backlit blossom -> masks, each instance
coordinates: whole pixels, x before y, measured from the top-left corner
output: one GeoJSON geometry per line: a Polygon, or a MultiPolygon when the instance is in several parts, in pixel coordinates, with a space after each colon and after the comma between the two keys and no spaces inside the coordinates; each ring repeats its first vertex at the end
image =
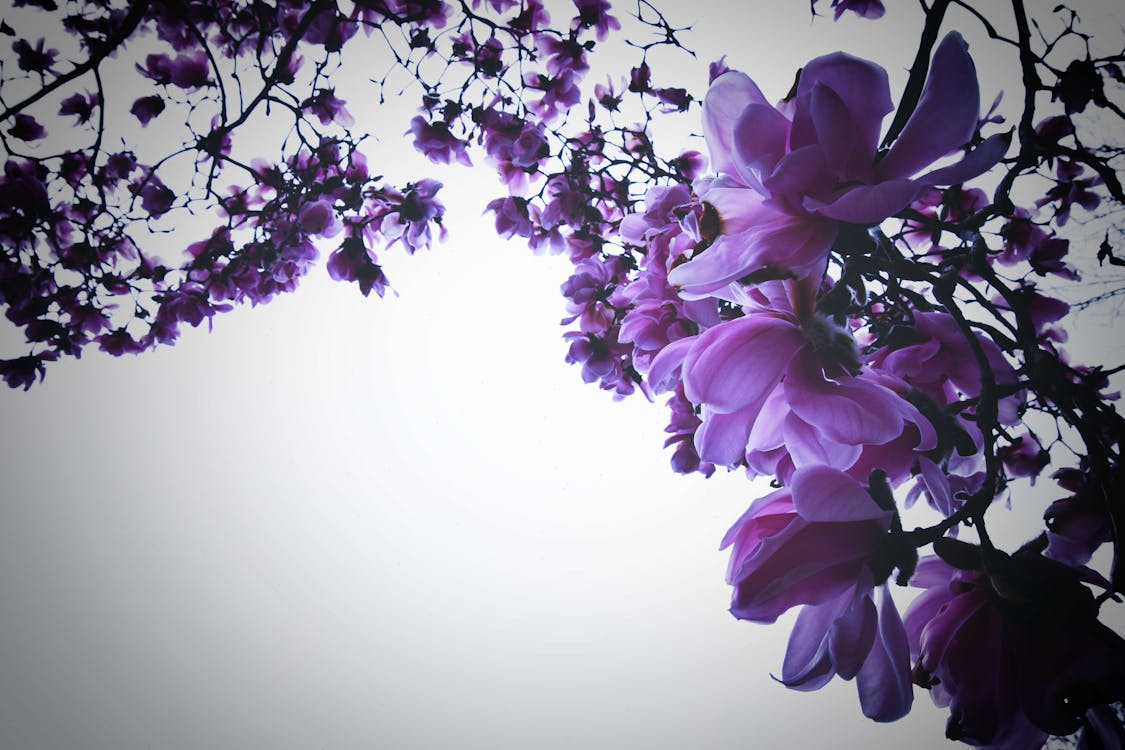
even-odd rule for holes
{"type": "Polygon", "coordinates": [[[819,272],[836,235],[838,222],[876,224],[905,208],[931,186],[961,183],[991,168],[1003,155],[1009,144],[1004,136],[993,136],[954,165],[917,174],[970,141],[979,119],[979,92],[973,62],[960,35],[953,31],[938,46],[918,106],[885,156],[876,160],[882,121],[892,108],[886,70],[875,64],[840,52],[815,59],[804,67],[793,99],[776,107],[769,104],[756,84],[743,73],[727,72],[713,82],[704,101],[704,131],[717,179],[700,198],[714,209],[718,232],[710,246],[671,274],[671,280],[687,294],[728,296],[729,285],[762,277],[803,276],[819,272]]]}
{"type": "Polygon", "coordinates": [[[782,673],[782,683],[800,690],[819,689],[835,675],[856,680],[865,715],[886,722],[903,716],[912,704],[905,630],[885,587],[881,585],[881,606],[878,612],[872,597],[877,573],[883,578],[889,571],[883,558],[892,513],[879,507],[859,482],[839,471],[824,465],[797,470],[790,485],[756,500],[728,532],[721,546],[732,548],[727,580],[735,589],[730,610],[737,618],[770,623],[792,606],[804,604],[791,636],[782,673]]]}
{"type": "Polygon", "coordinates": [[[919,562],[912,584],[927,589],[910,607],[904,618],[912,653],[916,656],[915,681],[929,690],[936,705],[950,708],[947,737],[978,746],[994,748],[1040,747],[1049,734],[1066,735],[1078,730],[1090,708],[1125,699],[1125,641],[1098,620],[1092,593],[1080,583],[1077,571],[1027,551],[989,563],[991,574],[978,561],[973,569],[959,569],[933,556],[919,562]]]}

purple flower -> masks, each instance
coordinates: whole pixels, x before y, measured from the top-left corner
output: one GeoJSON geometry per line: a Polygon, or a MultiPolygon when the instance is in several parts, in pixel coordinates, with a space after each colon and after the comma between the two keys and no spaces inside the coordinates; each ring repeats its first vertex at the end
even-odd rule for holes
{"type": "MultiPolygon", "coordinates": [[[[982,387],[982,374],[972,349],[953,317],[945,313],[931,312],[914,312],[913,342],[897,348],[885,347],[872,354],[867,363],[887,372],[893,373],[941,404],[953,403],[962,397],[974,399],[980,396],[982,387]]],[[[1018,382],[1018,375],[993,339],[974,333],[984,353],[996,385],[1011,386],[1018,382]]],[[[1023,392],[1000,398],[998,405],[1000,422],[1014,425],[1019,419],[1019,408],[1023,402],[1023,392]]]]}
{"type": "Polygon", "coordinates": [[[135,340],[123,327],[98,336],[96,340],[99,345],[99,349],[108,353],[113,356],[120,356],[126,353],[136,354],[144,351],[145,345],[135,340]]]}
{"type": "Polygon", "coordinates": [[[1052,100],[1062,100],[1067,116],[1082,112],[1091,101],[1102,105],[1105,101],[1103,78],[1092,59],[1077,59],[1072,61],[1061,75],[1052,91],[1052,100]]]}
{"type": "Polygon", "coordinates": [[[797,470],[789,486],[756,500],[723,539],[722,548],[732,547],[727,579],[735,588],[730,612],[740,619],[772,623],[783,611],[800,604],[807,605],[798,616],[784,661],[782,683],[800,690],[818,690],[834,676],[856,679],[865,715],[885,722],[904,716],[911,706],[909,655],[904,627],[884,584],[879,614],[871,597],[876,578],[884,578],[891,569],[884,557],[893,512],[879,507],[860,483],[838,470],[825,466],[812,466],[797,470]]]}
{"type": "Polygon", "coordinates": [[[947,737],[974,745],[999,748],[1040,747],[1048,735],[1067,735],[1079,729],[1089,708],[1125,699],[1125,641],[1098,620],[1093,595],[1081,582],[1077,571],[1026,550],[1009,557],[994,553],[985,565],[977,547],[944,539],[941,553],[969,569],[959,569],[933,556],[919,562],[911,584],[927,589],[912,604],[904,617],[912,653],[916,656],[915,683],[929,689],[936,705],[950,708],[947,737]]]}
{"type": "Polygon", "coordinates": [[[41,37],[33,48],[26,39],[20,39],[12,43],[12,48],[17,56],[17,64],[20,69],[26,72],[32,72],[42,74],[50,72],[54,65],[59,50],[53,49],[44,49],[46,40],[41,37]]]}
{"type": "Polygon", "coordinates": [[[155,217],[168,212],[171,208],[176,195],[153,174],[140,189],[141,204],[143,209],[155,217]]]}
{"type": "Polygon", "coordinates": [[[862,710],[865,716],[879,722],[895,721],[909,713],[913,699],[910,676],[910,656],[906,632],[886,584],[880,586],[880,607],[875,606],[869,575],[865,571],[858,582],[833,599],[822,604],[805,606],[798,617],[790,637],[783,665],[781,682],[788,687],[803,691],[820,689],[835,676],[848,680],[855,678],[862,710]]]}
{"type": "Polygon", "coordinates": [[[302,205],[298,212],[297,219],[297,226],[305,234],[327,237],[334,237],[342,230],[343,226],[336,218],[336,212],[330,200],[323,199],[302,205]]]}
{"type": "MultiPolygon", "coordinates": [[[[831,7],[834,9],[834,20],[838,20],[844,12],[851,11],[864,18],[874,20],[881,18],[885,12],[885,8],[880,0],[833,0],[831,7]]],[[[815,8],[816,0],[812,0],[812,4],[815,8]]]]}
{"type": "Polygon", "coordinates": [[[408,186],[390,212],[383,218],[379,228],[389,244],[401,239],[410,253],[431,245],[433,238],[431,224],[436,224],[440,231],[439,237],[444,237],[444,230],[441,225],[442,218],[444,214],[444,205],[435,197],[443,183],[427,178],[408,186]]]}
{"type": "Polygon", "coordinates": [[[45,375],[44,361],[57,358],[51,352],[38,355],[31,355],[10,359],[0,359],[0,376],[10,388],[21,388],[25,391],[29,390],[36,381],[36,375],[41,383],[45,375]]]}
{"type": "Polygon", "coordinates": [[[387,280],[381,268],[376,262],[373,254],[368,251],[362,240],[356,237],[349,237],[343,241],[340,248],[330,255],[327,266],[330,277],[339,281],[354,281],[359,285],[361,293],[366,297],[374,290],[380,298],[384,295],[387,285],[387,280]]]}
{"type": "Polygon", "coordinates": [[[447,124],[440,121],[429,123],[420,115],[414,117],[411,122],[411,131],[415,137],[414,148],[433,161],[448,164],[454,159],[466,166],[471,166],[471,161],[466,150],[467,146],[466,142],[456,137],[451,133],[447,124]]]}
{"type": "Polygon", "coordinates": [[[1084,171],[1083,165],[1059,159],[1056,168],[1057,180],[1055,186],[1050,189],[1044,197],[1035,202],[1037,207],[1054,204],[1054,221],[1060,228],[1068,222],[1072,207],[1077,204],[1087,211],[1093,211],[1100,203],[1100,196],[1090,188],[1103,184],[1100,176],[1080,177],[1084,171]]]}
{"type": "Polygon", "coordinates": [[[179,54],[173,59],[165,54],[151,54],[146,57],[144,66],[136,65],[140,73],[161,85],[171,84],[184,89],[191,89],[208,85],[210,81],[209,75],[210,71],[208,58],[204,51],[200,50],[195,52],[179,54]]]}
{"type": "Polygon", "coordinates": [[[720,176],[700,198],[714,209],[717,231],[708,248],[670,274],[671,281],[690,295],[724,294],[732,283],[766,277],[818,275],[836,234],[837,222],[875,224],[899,212],[930,187],[964,182],[994,166],[1008,149],[1006,136],[993,136],[954,165],[915,175],[930,164],[968,143],[979,120],[979,96],[975,68],[962,38],[954,31],[938,46],[918,106],[887,153],[876,161],[882,118],[892,110],[887,74],[879,65],[841,53],[816,58],[804,68],[793,100],[778,107],[770,106],[756,84],[744,74],[731,71],[714,80],[705,98],[703,126],[714,169],[720,176]]]}
{"type": "Polygon", "coordinates": [[[336,97],[333,89],[318,89],[313,96],[305,100],[301,105],[303,109],[316,116],[322,125],[328,125],[334,122],[344,127],[348,127],[354,123],[354,119],[346,108],[346,102],[342,99],[336,97]]]}
{"type": "Polygon", "coordinates": [[[495,228],[500,237],[509,238],[513,236],[530,237],[534,230],[528,211],[528,204],[525,198],[509,196],[491,201],[485,210],[495,212],[495,228]]]}
{"type": "Polygon", "coordinates": [[[93,113],[94,109],[99,103],[99,97],[92,94],[83,95],[83,94],[76,93],[60,102],[59,115],[72,115],[76,117],[79,124],[83,124],[89,121],[93,113]]]}
{"type": "Polygon", "coordinates": [[[7,132],[13,137],[26,142],[30,142],[40,140],[46,137],[47,133],[45,129],[35,118],[30,115],[21,113],[15,115],[13,119],[13,124],[9,127],[7,132]]]}
{"type": "Polygon", "coordinates": [[[755,289],[760,300],[743,317],[717,324],[696,337],[682,339],[667,346],[654,360],[649,375],[652,383],[668,382],[668,374],[680,366],[687,398],[701,407],[702,426],[696,437],[696,446],[702,459],[730,467],[745,459],[757,474],[779,474],[783,480],[797,466],[824,463],[844,469],[871,470],[873,460],[896,479],[914,463],[914,451],[933,448],[936,438],[931,424],[899,394],[907,388],[893,376],[860,369],[856,346],[850,335],[811,309],[812,284],[807,280],[793,283],[772,282],[755,289]],[[798,312],[793,312],[785,295],[801,300],[798,312]],[[873,452],[865,447],[883,446],[873,452]]]}
{"type": "Polygon", "coordinates": [[[859,482],[840,471],[823,465],[798,469],[789,486],[757,499],[725,535],[720,549],[732,548],[727,580],[735,588],[730,611],[740,619],[769,623],[794,605],[826,603],[853,589],[862,578],[873,583],[871,563],[880,551],[894,513],[879,507],[859,482]]]}
{"type": "Polygon", "coordinates": [[[615,17],[609,14],[610,3],[605,0],[573,0],[578,11],[578,15],[571,26],[576,29],[583,28],[595,28],[598,41],[603,41],[611,30],[617,30],[621,28],[620,23],[615,17]]]}
{"type": "Polygon", "coordinates": [[[1044,553],[1045,556],[1071,566],[1086,565],[1097,548],[1113,539],[1112,522],[1107,509],[1099,500],[1096,494],[1079,494],[1074,496],[1054,501],[1043,514],[1047,529],[1048,547],[1044,553]]]}

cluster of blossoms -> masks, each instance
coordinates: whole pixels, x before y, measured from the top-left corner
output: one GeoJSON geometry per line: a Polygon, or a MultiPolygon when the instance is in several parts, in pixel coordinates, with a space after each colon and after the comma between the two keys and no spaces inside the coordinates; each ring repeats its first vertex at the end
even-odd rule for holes
{"type": "MultiPolygon", "coordinates": [[[[911,108],[885,135],[882,120],[894,110],[885,70],[871,62],[838,52],[811,60],[784,101],[772,105],[749,77],[717,64],[702,108],[711,174],[646,192],[643,211],[624,217],[619,237],[638,254],[632,265],[619,256],[583,259],[562,291],[577,322],[568,359],[583,362],[583,378],[614,387],[632,374],[644,393],[670,392],[675,470],[711,474],[717,465],[772,479],[781,487],[754,501],[721,543],[730,550],[731,612],[740,619],[767,623],[800,606],[780,675],[784,685],[815,690],[836,676],[856,680],[862,712],[876,721],[893,721],[910,711],[914,685],[929,689],[936,703],[951,708],[947,736],[978,746],[1023,748],[1085,728],[1088,746],[1118,746],[1125,738],[1115,704],[1125,699],[1125,640],[1098,620],[1099,606],[1123,588],[1118,569],[1112,582],[1086,566],[1100,544],[1116,541],[1123,428],[1100,370],[1068,365],[1058,321],[1070,311],[1067,303],[1038,291],[1025,272],[1074,279],[1078,274],[1066,261],[1069,243],[1053,231],[1066,223],[1072,204],[1095,209],[1101,180],[1035,141],[1013,159],[1011,131],[983,137],[976,69],[961,34],[950,32],[935,46],[911,108]],[[1051,461],[1049,445],[1023,426],[1029,411],[1064,416],[1081,403],[1081,427],[1092,436],[1078,466],[1054,475],[1072,495],[1047,509],[1048,530],[1012,555],[992,546],[983,515],[1017,477],[1037,477],[1051,461]],[[1036,205],[1054,212],[1045,222],[1033,211],[1009,207],[964,183],[1026,157],[1036,147],[1043,162],[1056,157],[1056,183],[1036,205]],[[900,514],[922,496],[941,522],[907,532],[900,514]],[[890,579],[925,590],[901,618],[887,585],[890,579]],[[965,317],[966,298],[979,302],[980,323],[965,317]],[[989,249],[986,232],[997,222],[1001,248],[989,249]],[[965,527],[976,529],[978,544],[957,541],[965,527]],[[1013,285],[997,269],[1025,270],[1013,285]]],[[[1074,133],[1051,118],[1035,130],[1074,133]]]]}
{"type": "MultiPolygon", "coordinates": [[[[648,128],[654,117],[689,111],[698,102],[677,85],[657,85],[648,52],[681,47],[675,29],[645,1],[635,13],[656,41],[634,45],[641,59],[620,78],[585,89],[590,53],[622,27],[605,0],[574,0],[560,25],[540,0],[367,0],[342,9],[333,1],[19,4],[9,20],[21,31],[50,12],[71,48],[24,32],[10,45],[15,57],[4,65],[0,140],[8,156],[0,179],[0,301],[30,350],[0,365],[9,386],[29,388],[59,356],[77,356],[91,342],[112,355],[173,343],[182,327],[290,291],[321,260],[330,276],[382,297],[381,248],[398,245],[410,254],[443,235],[440,184],[429,176],[395,188],[374,177],[332,78],[345,52],[365,40],[384,46],[392,71],[419,85],[420,109],[401,129],[431,162],[472,166],[483,161],[499,175],[499,195],[486,202],[498,234],[522,239],[535,251],[567,254],[575,271],[562,286],[567,361],[580,367],[581,377],[618,397],[666,394],[673,470],[710,476],[722,467],[773,480],[727,533],[732,614],[767,624],[800,607],[780,673],[784,685],[816,690],[836,676],[855,680],[863,713],[879,722],[903,717],[911,709],[914,686],[949,708],[948,737],[983,747],[1028,748],[1084,727],[1086,747],[1125,745],[1119,705],[1125,699],[1125,641],[1100,621],[1100,607],[1125,591],[1119,552],[1125,424],[1111,405],[1110,372],[1070,363],[1061,324],[1072,308],[1043,281],[1074,281],[1080,276],[1062,233],[1072,215],[1125,201],[1116,166],[1124,151],[1113,145],[1093,149],[1082,114],[1092,108],[1121,117],[1106,82],[1124,83],[1118,57],[1092,58],[1087,38],[1058,10],[1063,30],[1037,47],[1022,0],[1012,4],[1025,97],[1019,123],[1010,131],[993,112],[982,115],[976,69],[967,44],[957,31],[941,34],[951,0],[934,0],[903,97],[896,108],[886,71],[875,63],[840,52],[815,58],[783,101],[772,103],[751,78],[719,61],[701,103],[706,153],[658,154],[648,128]],[[150,36],[134,69],[144,87],[128,104],[128,114],[141,128],[185,120],[187,134],[170,154],[110,149],[104,118],[114,94],[102,84],[139,35],[150,36]],[[1066,494],[1045,513],[1045,530],[1014,553],[1000,550],[986,531],[991,507],[1019,503],[1016,480],[1031,482],[1059,462],[1052,476],[1066,494]],[[166,240],[174,220],[209,209],[218,220],[168,261],[151,251],[152,239],[166,240]],[[242,156],[248,145],[237,137],[269,111],[287,122],[278,157],[242,156]],[[51,147],[42,120],[57,115],[86,144],[51,147]],[[941,519],[933,525],[906,530],[904,515],[919,498],[941,519]],[[1042,198],[1015,206],[1013,186],[1038,178],[1042,198]],[[922,591],[901,616],[890,582],[922,591]],[[1108,576],[1089,566],[1102,544],[1115,550],[1108,576]],[[1087,41],[1086,57],[1056,61],[1066,42],[1087,41]]],[[[881,18],[880,0],[832,0],[834,17],[881,18]]],[[[1096,258],[1119,266],[1108,231],[1096,258]]],[[[984,14],[966,11],[993,36],[984,14]]]]}

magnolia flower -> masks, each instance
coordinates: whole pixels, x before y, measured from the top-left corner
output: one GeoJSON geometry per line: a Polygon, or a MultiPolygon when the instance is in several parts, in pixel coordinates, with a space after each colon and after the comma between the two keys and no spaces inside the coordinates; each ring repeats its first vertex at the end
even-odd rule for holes
{"type": "Polygon", "coordinates": [[[1020,552],[983,565],[974,546],[944,540],[955,546],[959,563],[973,567],[961,570],[936,557],[924,558],[917,567],[911,584],[927,589],[910,607],[904,619],[912,653],[916,656],[915,681],[930,690],[935,704],[951,709],[946,736],[974,745],[995,748],[1040,747],[1050,735],[1068,735],[1080,729],[1090,709],[1125,699],[1125,640],[1098,621],[1093,595],[1080,581],[1078,571],[1033,553],[1020,552]]]}
{"type": "Polygon", "coordinates": [[[889,150],[881,155],[878,150],[882,120],[893,109],[886,71],[876,64],[840,52],[814,59],[804,68],[793,99],[772,107],[749,76],[731,71],[716,78],[704,99],[703,128],[717,179],[701,197],[713,209],[718,229],[708,248],[672,272],[669,279],[688,296],[725,295],[731,283],[820,273],[840,222],[874,225],[897,213],[933,186],[961,183],[981,174],[996,164],[1008,148],[1008,136],[993,136],[953,165],[918,173],[968,143],[976,130],[981,106],[975,68],[962,36],[953,31],[939,44],[916,109],[889,150]]]}
{"type": "Polygon", "coordinates": [[[887,722],[904,716],[912,702],[907,637],[886,587],[882,586],[881,607],[876,608],[872,595],[878,577],[885,578],[893,562],[885,559],[893,511],[880,508],[860,483],[840,471],[823,465],[798,469],[789,486],[757,499],[728,532],[721,546],[732,548],[727,580],[735,587],[730,611],[739,619],[772,623],[785,609],[804,604],[791,635],[780,681],[799,690],[817,690],[837,674],[845,679],[856,678],[864,715],[887,722]]]}
{"type": "Polygon", "coordinates": [[[916,450],[930,450],[937,442],[932,426],[902,395],[908,387],[892,375],[862,368],[852,336],[815,311],[812,302],[814,289],[810,279],[799,282],[772,282],[755,289],[747,300],[746,316],[714,325],[700,335],[671,342],[653,361],[648,378],[655,388],[668,387],[679,370],[687,399],[701,407],[702,426],[696,435],[696,447],[702,459],[731,467],[746,458],[752,470],[760,474],[778,474],[783,481],[800,465],[827,464],[847,470],[856,465],[865,473],[879,466],[897,479],[913,464],[916,450]],[[864,455],[867,446],[887,446],[882,450],[864,455]]]}

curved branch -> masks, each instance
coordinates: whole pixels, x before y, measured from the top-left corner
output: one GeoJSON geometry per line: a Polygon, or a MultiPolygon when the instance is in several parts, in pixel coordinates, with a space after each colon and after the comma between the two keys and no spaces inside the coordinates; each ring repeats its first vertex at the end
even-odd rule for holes
{"type": "Polygon", "coordinates": [[[35,93],[0,113],[0,120],[4,120],[18,113],[64,86],[68,83],[97,68],[101,62],[131,35],[139,25],[150,5],[149,0],[142,0],[133,4],[121,24],[91,55],[86,61],[78,65],[70,71],[58,77],[35,93]]]}

